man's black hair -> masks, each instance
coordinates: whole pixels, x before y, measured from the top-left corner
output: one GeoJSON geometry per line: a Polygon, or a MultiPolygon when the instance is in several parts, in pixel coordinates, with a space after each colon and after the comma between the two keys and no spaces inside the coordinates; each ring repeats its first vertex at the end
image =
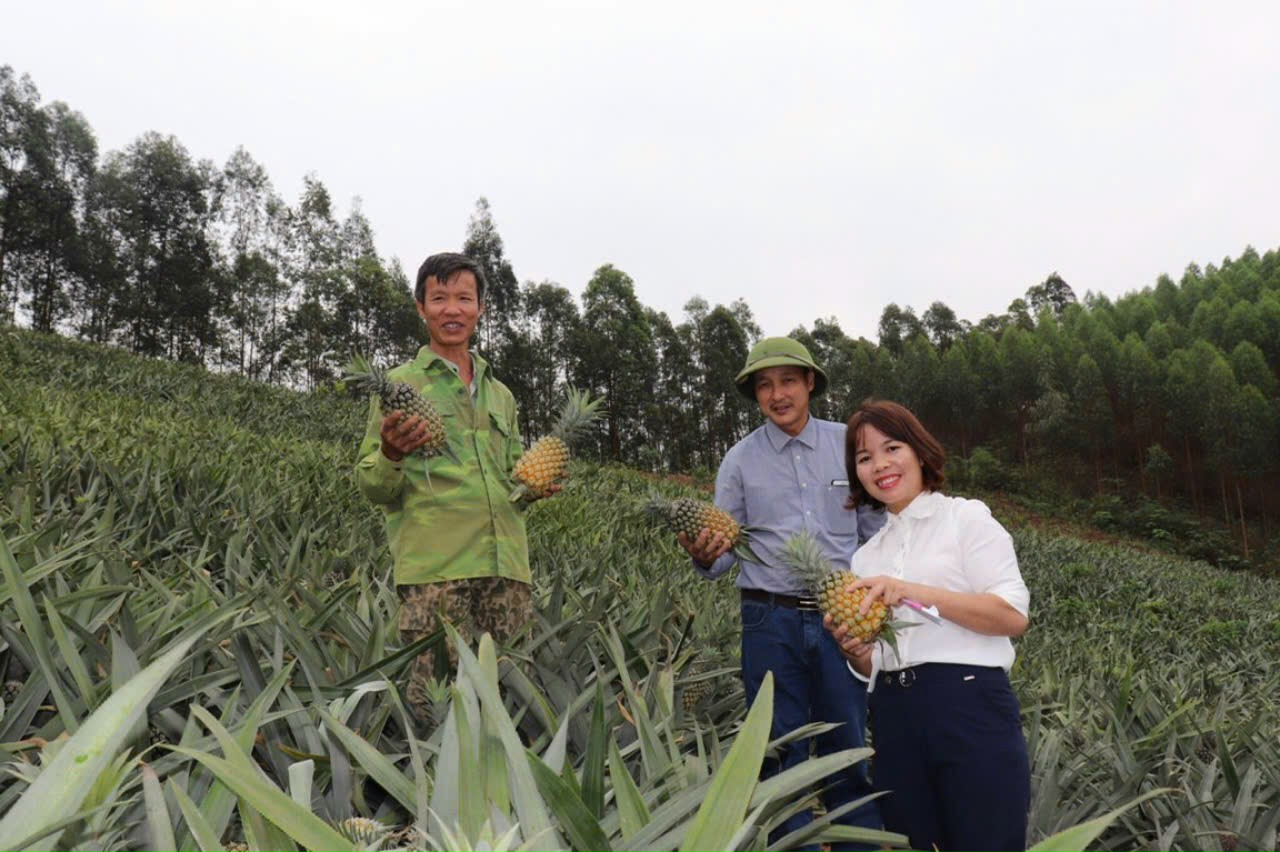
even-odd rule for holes
{"type": "Polygon", "coordinates": [[[414,295],[417,302],[424,303],[426,294],[426,281],[428,277],[435,277],[437,281],[447,283],[459,272],[470,271],[476,279],[478,301],[483,302],[486,283],[482,270],[476,261],[465,255],[451,252],[443,252],[428,257],[419,268],[416,279],[414,295]]]}

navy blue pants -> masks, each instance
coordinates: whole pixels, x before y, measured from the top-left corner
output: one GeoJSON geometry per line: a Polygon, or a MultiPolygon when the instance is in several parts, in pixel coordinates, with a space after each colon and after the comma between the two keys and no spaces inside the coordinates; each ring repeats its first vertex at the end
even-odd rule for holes
{"type": "Polygon", "coordinates": [[[875,789],[889,791],[879,802],[886,829],[908,835],[913,849],[963,850],[1025,850],[1030,791],[1030,768],[1017,699],[1002,668],[926,663],[901,672],[881,673],[870,699],[872,742],[875,752],[872,769],[875,789]]]}
{"type": "MultiPolygon", "coordinates": [[[[773,739],[811,722],[838,722],[841,726],[815,739],[818,755],[864,746],[867,713],[865,685],[853,677],[830,633],[823,628],[820,612],[785,608],[769,603],[744,600],[742,604],[742,670],[747,700],[753,702],[767,672],[772,670],[774,683],[773,739]]],[[[824,779],[823,805],[829,810],[872,793],[864,763],[859,763],[824,779]]],[[[767,776],[800,763],[809,757],[811,738],[790,744],[778,760],[767,761],[762,776],[767,776]]],[[[882,823],[874,801],[836,820],[842,824],[879,829],[882,823]]],[[[784,823],[770,838],[774,841],[812,821],[812,814],[804,810],[784,823]]]]}

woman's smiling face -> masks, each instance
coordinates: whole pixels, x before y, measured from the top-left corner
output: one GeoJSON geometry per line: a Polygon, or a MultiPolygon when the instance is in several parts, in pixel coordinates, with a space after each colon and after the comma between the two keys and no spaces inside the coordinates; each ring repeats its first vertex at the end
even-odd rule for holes
{"type": "Polygon", "coordinates": [[[857,437],[855,460],[858,478],[868,495],[884,504],[892,513],[898,513],[923,491],[922,463],[913,448],[905,442],[887,436],[871,424],[865,424],[860,427],[857,437]]]}

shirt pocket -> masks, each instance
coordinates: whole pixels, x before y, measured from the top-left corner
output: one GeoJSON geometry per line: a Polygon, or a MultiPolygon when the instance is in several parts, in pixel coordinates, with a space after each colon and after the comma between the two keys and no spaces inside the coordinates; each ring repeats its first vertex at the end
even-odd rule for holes
{"type": "Polygon", "coordinates": [[[856,536],[858,531],[857,510],[845,508],[845,504],[849,496],[849,488],[845,485],[837,485],[825,484],[822,488],[823,492],[821,509],[831,533],[837,535],[849,535],[856,536]]]}
{"type": "Polygon", "coordinates": [[[488,452],[497,465],[503,475],[508,473],[507,468],[510,444],[514,430],[512,425],[506,416],[500,412],[489,411],[490,428],[488,452]]]}

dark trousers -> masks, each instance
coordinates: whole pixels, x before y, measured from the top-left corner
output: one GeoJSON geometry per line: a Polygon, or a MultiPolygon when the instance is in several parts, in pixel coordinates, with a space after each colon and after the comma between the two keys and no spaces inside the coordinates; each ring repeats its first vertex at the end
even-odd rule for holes
{"type": "MultiPolygon", "coordinates": [[[[838,722],[841,726],[816,738],[816,750],[820,755],[865,746],[866,704],[865,685],[853,677],[829,632],[823,628],[819,611],[788,609],[776,604],[744,600],[742,604],[742,669],[747,701],[753,702],[767,672],[772,670],[774,683],[773,739],[811,722],[838,722]]],[[[823,805],[829,810],[872,793],[864,763],[859,763],[824,779],[823,805]]],[[[761,775],[768,776],[808,759],[811,739],[805,739],[788,745],[779,760],[768,761],[761,775]]],[[[837,823],[880,829],[880,817],[874,801],[838,819],[837,823]]],[[[812,815],[805,810],[785,822],[771,837],[774,841],[812,821],[812,815]]]]}
{"type": "Polygon", "coordinates": [[[924,664],[901,672],[881,673],[870,699],[874,787],[888,792],[879,802],[886,829],[908,835],[913,849],[963,850],[1025,850],[1030,791],[1030,767],[1017,701],[1003,669],[949,664],[924,664]]]}

